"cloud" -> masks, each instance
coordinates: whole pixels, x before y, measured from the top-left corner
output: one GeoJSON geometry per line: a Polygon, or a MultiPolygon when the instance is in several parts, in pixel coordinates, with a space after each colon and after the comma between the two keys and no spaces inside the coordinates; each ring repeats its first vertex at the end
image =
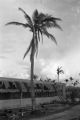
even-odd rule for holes
{"type": "Polygon", "coordinates": [[[8,58],[2,55],[0,55],[0,59],[5,59],[8,58]]]}
{"type": "Polygon", "coordinates": [[[39,63],[41,66],[45,66],[46,63],[44,59],[42,57],[40,60],[39,58],[39,63]]]}
{"type": "Polygon", "coordinates": [[[0,69],[1,73],[0,71],[0,76],[10,77],[23,78],[27,78],[29,75],[29,67],[26,65],[27,66],[26,69],[24,69],[20,66],[18,64],[17,65],[15,61],[14,63],[14,60],[7,59],[6,61],[6,59],[2,59],[2,61],[0,58],[0,69]],[[6,63],[7,60],[7,65],[6,63]]]}
{"type": "Polygon", "coordinates": [[[58,66],[63,66],[64,69],[64,63],[61,62],[63,61],[54,61],[54,59],[53,59],[51,60],[46,61],[46,62],[45,66],[42,67],[41,74],[46,75],[48,77],[52,77],[53,78],[57,77],[57,75],[56,71],[58,66]]]}

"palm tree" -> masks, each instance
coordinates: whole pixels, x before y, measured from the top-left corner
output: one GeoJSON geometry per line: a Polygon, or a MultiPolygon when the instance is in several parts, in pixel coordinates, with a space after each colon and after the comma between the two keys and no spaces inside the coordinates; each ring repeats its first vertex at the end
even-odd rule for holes
{"type": "Polygon", "coordinates": [[[11,22],[9,22],[5,25],[13,25],[11,24],[15,25],[22,26],[25,28],[29,28],[30,32],[32,32],[32,38],[28,47],[25,53],[23,58],[25,58],[28,53],[30,52],[30,56],[31,68],[31,76],[30,74],[31,78],[31,90],[32,106],[32,110],[34,110],[35,106],[35,98],[34,87],[34,83],[33,79],[34,75],[34,58],[35,54],[37,57],[38,51],[38,47],[39,43],[42,39],[43,42],[43,35],[47,36],[49,38],[54,42],[57,44],[57,42],[54,36],[47,31],[48,28],[57,28],[62,30],[58,23],[57,22],[57,21],[61,21],[61,19],[59,18],[51,17],[53,16],[46,14],[37,12],[39,11],[37,10],[36,9],[33,13],[32,17],[31,17],[21,8],[18,9],[22,12],[23,12],[25,19],[26,19],[26,23],[14,22],[15,21],[11,22]]]}
{"type": "Polygon", "coordinates": [[[63,72],[62,67],[58,67],[57,69],[58,81],[59,83],[59,76],[60,74],[64,74],[64,70],[63,72]]]}

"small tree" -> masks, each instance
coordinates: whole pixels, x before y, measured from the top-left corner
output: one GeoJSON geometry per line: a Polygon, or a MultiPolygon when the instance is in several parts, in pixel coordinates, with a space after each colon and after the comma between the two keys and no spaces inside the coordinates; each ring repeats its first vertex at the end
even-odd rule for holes
{"type": "Polygon", "coordinates": [[[63,72],[62,67],[58,67],[57,69],[58,81],[59,83],[59,76],[60,74],[64,74],[64,70],[63,72]]]}

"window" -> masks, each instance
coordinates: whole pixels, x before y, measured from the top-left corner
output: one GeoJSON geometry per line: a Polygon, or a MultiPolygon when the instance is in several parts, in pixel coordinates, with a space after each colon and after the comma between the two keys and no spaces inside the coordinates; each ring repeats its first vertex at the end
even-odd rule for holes
{"type": "Polygon", "coordinates": [[[30,88],[28,84],[25,82],[23,82],[24,85],[27,91],[28,93],[30,89],[30,88]]]}
{"type": "Polygon", "coordinates": [[[9,80],[9,87],[7,88],[12,89],[16,89],[16,86],[14,82],[10,82],[9,80]]]}
{"type": "Polygon", "coordinates": [[[48,90],[48,88],[45,84],[44,86],[44,90],[48,90]]]}
{"type": "Polygon", "coordinates": [[[40,84],[36,84],[36,89],[41,89],[42,88],[40,84]]]}
{"type": "Polygon", "coordinates": [[[0,89],[5,89],[5,86],[4,82],[0,81],[0,89]]]}

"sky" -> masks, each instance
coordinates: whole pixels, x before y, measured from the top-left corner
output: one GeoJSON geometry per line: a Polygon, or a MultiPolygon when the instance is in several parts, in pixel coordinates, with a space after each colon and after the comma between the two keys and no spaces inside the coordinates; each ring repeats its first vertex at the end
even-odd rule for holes
{"type": "Polygon", "coordinates": [[[76,78],[79,78],[80,68],[80,0],[0,0],[0,76],[8,77],[25,78],[29,77],[30,73],[30,61],[29,57],[29,53],[23,61],[23,56],[27,48],[32,37],[32,35],[29,30],[18,26],[5,26],[6,23],[12,21],[25,22],[25,20],[24,16],[22,12],[17,9],[20,7],[22,8],[31,16],[34,10],[36,9],[40,12],[47,13],[55,17],[58,17],[62,19],[61,23],[60,21],[59,23],[63,30],[64,31],[61,31],[57,29],[52,30],[52,28],[50,31],[55,37],[57,41],[58,45],[55,45],[51,40],[44,37],[44,42],[39,44],[39,50],[37,58],[35,56],[35,66],[34,73],[41,77],[48,77],[56,79],[57,77],[56,70],[58,66],[62,66],[63,71],[64,69],[64,74],[60,75],[61,80],[62,79],[72,76],[76,78]]]}

